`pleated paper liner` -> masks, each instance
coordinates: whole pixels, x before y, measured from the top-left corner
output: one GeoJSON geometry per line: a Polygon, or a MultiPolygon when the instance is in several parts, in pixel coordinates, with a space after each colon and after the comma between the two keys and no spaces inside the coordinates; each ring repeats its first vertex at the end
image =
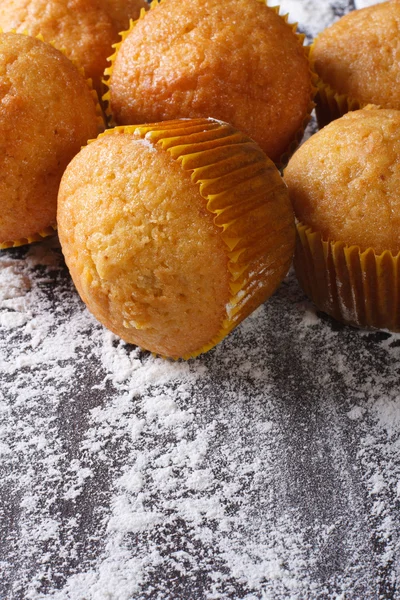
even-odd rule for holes
{"type": "MultiPolygon", "coordinates": [[[[290,158],[298,147],[304,135],[305,130],[311,118],[311,114],[315,106],[314,98],[317,91],[316,83],[317,81],[317,76],[311,65],[309,47],[304,46],[305,35],[297,32],[297,23],[293,24],[288,24],[289,14],[279,15],[280,8],[280,6],[269,7],[282,18],[287,25],[296,36],[303,50],[309,64],[310,80],[310,95],[308,109],[300,128],[296,132],[285,151],[275,165],[282,170],[287,164],[290,158]]],[[[123,42],[139,21],[144,18],[148,11],[141,9],[140,15],[137,20],[130,20],[130,25],[128,30],[120,33],[121,38],[119,42],[113,44],[114,52],[108,59],[110,66],[105,69],[103,83],[107,90],[102,97],[107,121],[110,127],[116,126],[112,113],[109,84],[117,54],[123,42]]],[[[150,4],[150,10],[153,9],[166,0],[152,0],[150,4]]],[[[267,0],[256,0],[267,6],[267,0]]]]}
{"type": "Polygon", "coordinates": [[[315,97],[316,105],[316,115],[319,128],[322,128],[334,120],[338,119],[348,112],[360,109],[365,107],[367,103],[362,103],[344,94],[340,94],[334,91],[330,86],[319,79],[317,82],[317,92],[315,97]]]}
{"type": "Polygon", "coordinates": [[[57,228],[56,222],[49,227],[45,228],[41,231],[26,237],[27,238],[21,238],[16,240],[0,242],[0,249],[6,249],[14,247],[17,247],[41,241],[45,238],[50,236],[54,234],[57,228]]]}
{"type": "MultiPolygon", "coordinates": [[[[57,50],[58,50],[71,61],[78,70],[87,84],[92,96],[97,116],[99,134],[104,131],[105,125],[105,121],[97,93],[93,87],[91,79],[86,77],[84,69],[78,64],[70,59],[63,48],[58,48],[53,41],[49,42],[45,41],[41,33],[33,37],[47,44],[48,43],[57,50]]],[[[40,231],[32,233],[31,235],[13,240],[8,240],[0,241],[0,250],[27,245],[35,242],[39,242],[55,233],[57,229],[57,224],[54,222],[40,231]]],[[[5,32],[0,27],[0,33],[14,33],[17,34],[16,30],[5,32]]],[[[17,35],[25,35],[30,37],[27,31],[17,35]]]]}
{"type": "Polygon", "coordinates": [[[310,59],[310,67],[315,75],[316,92],[315,99],[315,109],[318,125],[320,129],[348,112],[365,107],[367,103],[363,103],[345,94],[341,94],[336,91],[317,74],[315,69],[313,55],[314,41],[310,48],[309,61],[310,59]]]}
{"type": "Polygon", "coordinates": [[[162,150],[168,152],[173,160],[178,161],[182,169],[190,173],[192,181],[198,185],[207,209],[214,217],[214,221],[225,244],[230,276],[230,297],[227,303],[225,316],[219,330],[207,344],[184,358],[188,359],[211,349],[259,305],[273,293],[289,269],[293,253],[295,232],[294,219],[289,202],[286,188],[276,167],[266,156],[255,142],[228,124],[220,121],[199,118],[170,121],[146,125],[122,126],[107,130],[100,136],[132,134],[139,139],[145,139],[162,150]]]}
{"type": "Polygon", "coordinates": [[[342,242],[324,241],[319,233],[313,231],[302,223],[297,223],[296,247],[294,261],[295,271],[300,284],[304,291],[319,309],[341,322],[360,328],[385,329],[396,332],[400,331],[400,253],[394,255],[388,250],[378,255],[371,247],[362,252],[358,246],[349,246],[342,242]]]}

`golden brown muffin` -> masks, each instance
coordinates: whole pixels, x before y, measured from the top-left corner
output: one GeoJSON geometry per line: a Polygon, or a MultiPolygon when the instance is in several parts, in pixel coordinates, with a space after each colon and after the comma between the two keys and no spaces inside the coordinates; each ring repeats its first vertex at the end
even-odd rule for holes
{"type": "Polygon", "coordinates": [[[281,158],[302,135],[305,121],[312,107],[313,88],[307,53],[302,43],[303,38],[295,34],[293,28],[273,9],[260,0],[164,0],[160,4],[152,3],[152,9],[136,22],[118,49],[110,71],[108,98],[112,115],[116,124],[129,124],[187,117],[212,117],[229,122],[255,140],[273,161],[279,162],[281,158]]]}
{"type": "Polygon", "coordinates": [[[400,111],[368,107],[362,110],[351,112],[327,126],[307,141],[294,155],[286,168],[284,176],[298,222],[298,235],[295,262],[296,273],[303,287],[320,309],[342,321],[359,326],[383,327],[394,330],[400,330],[400,261],[400,111]]]}
{"type": "Polygon", "coordinates": [[[134,19],[138,18],[141,8],[147,7],[145,0],[0,0],[0,27],[5,31],[15,30],[20,33],[26,32],[34,36],[41,34],[45,41],[54,43],[56,47],[63,50],[67,56],[83,67],[87,76],[92,78],[95,89],[101,94],[102,88],[101,82],[104,70],[107,65],[107,59],[112,53],[112,44],[119,40],[119,32],[128,28],[130,18],[134,19]]]}
{"type": "Polygon", "coordinates": [[[50,45],[25,35],[10,33],[0,34],[0,193],[1,202],[0,223],[0,247],[16,245],[37,239],[39,233],[43,235],[56,223],[56,205],[59,182],[67,164],[86,142],[97,135],[99,128],[99,118],[94,94],[81,74],[68,58],[50,45]]]}
{"type": "Polygon", "coordinates": [[[321,90],[317,97],[317,113],[321,126],[350,110],[372,103],[382,107],[400,109],[400,0],[393,0],[349,13],[324,31],[316,38],[311,51],[311,60],[320,79],[319,86],[321,90]]]}
{"type": "Polygon", "coordinates": [[[277,169],[254,142],[228,124],[208,119],[196,119],[118,128],[108,131],[81,151],[69,165],[63,177],[59,194],[58,221],[60,239],[67,264],[80,295],[91,311],[103,324],[123,339],[159,354],[175,358],[194,356],[214,346],[256,307],[270,296],[284,277],[290,265],[294,244],[294,219],[286,188],[277,169]]]}

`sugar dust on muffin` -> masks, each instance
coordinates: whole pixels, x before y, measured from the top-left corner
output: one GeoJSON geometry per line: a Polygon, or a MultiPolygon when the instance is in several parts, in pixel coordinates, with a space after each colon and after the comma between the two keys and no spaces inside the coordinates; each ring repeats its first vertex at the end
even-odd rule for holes
{"type": "Polygon", "coordinates": [[[392,0],[349,13],[321,33],[316,39],[311,50],[311,58],[315,70],[319,77],[317,100],[317,116],[321,126],[340,116],[349,110],[353,110],[371,103],[386,108],[400,109],[400,0],[392,0]]]}
{"type": "Polygon", "coordinates": [[[130,19],[137,19],[141,9],[147,6],[145,0],[75,0],[71,3],[64,0],[0,0],[0,28],[4,31],[14,30],[20,33],[28,33],[34,36],[41,34],[46,41],[54,43],[56,47],[63,50],[67,56],[85,69],[86,76],[92,79],[94,87],[98,92],[102,94],[102,79],[104,70],[107,65],[107,59],[112,53],[112,45],[119,40],[119,32],[128,28],[130,19]]]}
{"type": "Polygon", "coordinates": [[[298,144],[313,106],[312,101],[314,93],[307,49],[302,45],[304,37],[295,34],[295,27],[262,0],[163,0],[153,2],[151,10],[141,16],[124,38],[112,60],[112,66],[107,70],[109,91],[106,96],[114,122],[120,125],[179,118],[210,117],[227,121],[254,139],[272,160],[278,162],[298,144]]]}
{"type": "Polygon", "coordinates": [[[51,232],[56,222],[56,207],[58,188],[63,171],[72,158],[89,139],[98,135],[101,123],[94,93],[78,70],[67,57],[50,45],[29,36],[13,33],[0,33],[0,196],[1,200],[0,223],[0,247],[8,247],[34,241],[51,232]]]}
{"type": "Polygon", "coordinates": [[[400,330],[400,136],[400,111],[367,107],[348,114],[334,121],[308,140],[294,155],[287,166],[284,176],[297,219],[298,236],[294,263],[298,278],[303,288],[319,308],[342,322],[361,327],[385,328],[395,331],[400,330]]]}
{"type": "Polygon", "coordinates": [[[90,310],[104,325],[126,341],[163,356],[188,358],[206,351],[223,339],[232,329],[273,293],[287,272],[292,258],[295,234],[294,219],[286,188],[277,169],[255,142],[228,124],[209,119],[165,121],[159,124],[119,127],[107,131],[83,149],[72,161],[64,174],[60,188],[58,210],[58,229],[64,255],[77,289],[90,310]]]}

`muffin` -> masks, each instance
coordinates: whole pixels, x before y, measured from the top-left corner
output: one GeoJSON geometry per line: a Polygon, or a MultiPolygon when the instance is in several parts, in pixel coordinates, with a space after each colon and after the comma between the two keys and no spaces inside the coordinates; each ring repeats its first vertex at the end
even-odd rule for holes
{"type": "Polygon", "coordinates": [[[392,0],[387,2],[349,13],[324,31],[316,39],[311,50],[311,59],[315,70],[319,77],[317,100],[317,115],[320,127],[349,111],[360,108],[371,103],[386,108],[400,109],[400,88],[399,84],[400,74],[400,0],[392,0]]]}
{"type": "Polygon", "coordinates": [[[62,178],[58,202],[58,227],[63,253],[78,291],[91,312],[109,329],[126,341],[166,357],[188,358],[206,351],[219,342],[243,319],[272,294],[288,271],[294,247],[295,232],[294,219],[286,187],[276,167],[253,141],[228,124],[209,119],[171,121],[148,125],[119,127],[107,131],[81,151],[71,162],[62,178]]]}
{"type": "Polygon", "coordinates": [[[284,176],[297,220],[297,242],[294,262],[297,276],[303,288],[319,309],[345,323],[360,327],[386,328],[393,331],[400,331],[400,268],[399,263],[400,239],[400,110],[367,107],[338,118],[309,139],[294,155],[286,168],[284,176]]]}
{"type": "Polygon", "coordinates": [[[83,144],[98,134],[100,124],[98,109],[94,94],[81,74],[68,58],[50,45],[38,39],[15,33],[0,33],[0,195],[2,206],[0,214],[0,247],[7,247],[37,240],[53,231],[56,221],[56,206],[59,183],[64,169],[83,144]]]}
{"type": "Polygon", "coordinates": [[[314,94],[307,50],[303,47],[303,36],[296,35],[294,27],[278,14],[277,9],[267,7],[263,0],[166,0],[152,3],[152,10],[142,14],[118,47],[111,66],[107,71],[109,91],[106,96],[114,123],[121,125],[180,118],[211,117],[229,122],[254,139],[272,160],[279,163],[285,153],[291,152],[302,136],[305,124],[313,107],[312,98],[314,94]]]}
{"type": "Polygon", "coordinates": [[[112,53],[112,44],[119,40],[119,32],[128,28],[130,18],[136,19],[139,15],[141,8],[147,6],[145,0],[76,0],[69,2],[62,0],[0,0],[0,27],[5,31],[15,30],[20,33],[28,33],[34,36],[41,34],[46,42],[53,42],[57,48],[62,49],[68,57],[84,68],[86,75],[92,79],[94,87],[98,92],[102,94],[102,79],[104,70],[107,65],[107,59],[112,53]]]}

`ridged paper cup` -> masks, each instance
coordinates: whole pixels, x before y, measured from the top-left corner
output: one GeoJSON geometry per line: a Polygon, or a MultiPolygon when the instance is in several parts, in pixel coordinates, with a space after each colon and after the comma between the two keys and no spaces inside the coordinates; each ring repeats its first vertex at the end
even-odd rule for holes
{"type": "Polygon", "coordinates": [[[314,231],[302,223],[297,223],[296,247],[294,261],[295,272],[303,290],[319,309],[340,322],[360,328],[385,329],[396,332],[400,331],[400,254],[394,255],[389,250],[377,255],[371,247],[362,252],[358,246],[349,246],[341,241],[324,241],[319,233],[314,231]]]}
{"type": "MultiPolygon", "coordinates": [[[[316,75],[311,66],[309,55],[309,47],[304,46],[305,35],[297,32],[297,23],[291,24],[288,22],[289,14],[279,15],[280,6],[269,7],[269,8],[281,18],[287,27],[297,39],[307,61],[309,69],[309,102],[300,126],[293,134],[283,151],[280,153],[279,158],[273,157],[276,165],[281,169],[286,165],[289,159],[299,145],[303,137],[305,129],[310,120],[312,111],[315,107],[314,98],[316,91],[316,75]]],[[[102,97],[109,125],[114,126],[121,123],[115,116],[112,105],[112,79],[117,58],[122,46],[129,35],[135,28],[139,22],[145,18],[154,9],[165,2],[165,0],[152,0],[150,7],[150,11],[141,11],[139,18],[135,21],[131,20],[129,30],[120,33],[121,37],[119,42],[113,45],[115,51],[109,58],[110,66],[105,70],[103,82],[107,90],[102,97]]],[[[234,125],[243,131],[245,127],[233,122],[233,119],[229,119],[225,116],[211,114],[209,112],[206,114],[178,114],[166,118],[187,117],[203,117],[214,116],[227,120],[231,120],[234,125]]],[[[267,0],[256,0],[263,5],[268,6],[267,0]]],[[[262,146],[261,142],[253,132],[252,137],[262,146]]],[[[229,61],[229,57],[225,57],[221,54],[221,60],[225,58],[229,61]]],[[[276,118],[278,122],[281,117],[277,114],[276,118]]],[[[249,115],[249,121],[252,119],[253,115],[249,115]]],[[[137,122],[134,118],[130,123],[137,122]]],[[[187,112],[196,112],[192,110],[187,112]]],[[[269,91],[266,89],[265,94],[269,91]]]]}
{"type": "Polygon", "coordinates": [[[344,94],[340,94],[334,91],[331,86],[323,82],[319,77],[316,82],[317,88],[315,99],[316,104],[315,108],[318,125],[320,129],[328,124],[332,121],[339,118],[348,112],[360,109],[366,107],[367,103],[362,103],[355,99],[344,94]]]}
{"type": "Polygon", "coordinates": [[[40,242],[45,238],[54,235],[57,228],[56,222],[50,226],[41,231],[31,235],[25,238],[20,238],[15,240],[0,242],[0,249],[6,249],[14,247],[18,247],[36,242],[40,242]]]}
{"type": "Polygon", "coordinates": [[[366,103],[362,103],[355,99],[345,94],[341,94],[336,91],[317,74],[315,69],[313,56],[314,42],[309,48],[310,67],[314,73],[316,89],[315,102],[315,109],[318,125],[320,129],[327,125],[332,121],[339,118],[350,111],[357,110],[366,106],[366,103]]]}
{"type": "MultiPolygon", "coordinates": [[[[127,315],[112,319],[103,309],[106,304],[110,313],[123,315],[125,308],[109,306],[109,297],[119,293],[113,280],[102,281],[95,272],[83,277],[79,256],[80,249],[64,242],[69,236],[68,224],[69,214],[76,212],[75,219],[80,219],[80,206],[68,202],[68,178],[75,178],[75,169],[79,169],[79,160],[72,161],[63,179],[59,201],[59,221],[60,237],[68,265],[79,292],[89,308],[106,326],[125,340],[164,356],[189,358],[205,352],[217,344],[238,324],[273,293],[288,271],[292,258],[295,234],[294,219],[286,188],[277,169],[255,142],[228,124],[210,119],[195,119],[164,122],[147,125],[117,127],[106,131],[88,147],[89,152],[95,145],[100,152],[102,139],[120,135],[118,143],[124,143],[123,136],[143,141],[146,147],[168,155],[168,169],[176,172],[175,162],[182,171],[182,178],[194,187],[200,216],[212,225],[213,235],[221,239],[219,257],[209,256],[209,266],[204,265],[204,281],[199,283],[199,293],[208,289],[208,272],[213,273],[215,258],[221,259],[229,285],[225,297],[225,313],[213,331],[208,331],[201,344],[190,347],[187,342],[177,343],[175,339],[171,347],[158,341],[158,336],[169,337],[161,322],[129,319],[127,315]],[[112,292],[99,292],[103,285],[112,292]]],[[[188,333],[189,323],[182,311],[181,321],[177,326],[183,337],[188,333]]],[[[176,303],[186,290],[175,289],[176,303]]],[[[152,271],[157,272],[158,263],[151,264],[152,271]]],[[[212,302],[208,308],[212,316],[214,308],[212,302]]],[[[125,268],[123,264],[118,263],[118,272],[125,268]]],[[[129,207],[130,201],[127,197],[124,201],[129,207]]],[[[144,178],[152,174],[143,173],[144,178]]],[[[167,238],[174,238],[175,232],[167,238]]],[[[160,301],[155,299],[152,306],[160,301]]],[[[179,235],[186,236],[184,230],[179,235]]]]}

